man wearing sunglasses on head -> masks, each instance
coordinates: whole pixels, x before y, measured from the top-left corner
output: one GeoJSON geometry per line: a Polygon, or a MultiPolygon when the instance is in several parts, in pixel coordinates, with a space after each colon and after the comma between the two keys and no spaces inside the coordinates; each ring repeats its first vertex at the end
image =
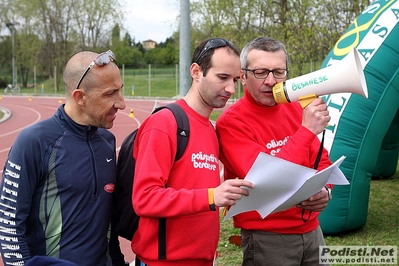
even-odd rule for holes
{"type": "MultiPolygon", "coordinates": [[[[266,37],[259,37],[249,42],[242,50],[240,57],[242,70],[241,75],[241,81],[244,86],[244,96],[221,115],[215,124],[221,147],[221,153],[220,158],[225,167],[225,178],[244,178],[255,161],[260,152],[266,153],[306,167],[322,170],[332,164],[317,135],[323,131],[330,118],[327,106],[321,98],[314,99],[304,110],[298,103],[277,104],[272,93],[272,88],[278,83],[286,80],[288,71],[288,57],[284,44],[274,39],[266,37]]],[[[318,220],[319,211],[323,211],[331,197],[331,186],[327,186],[308,199],[289,209],[271,214],[264,219],[255,211],[247,212],[234,216],[234,226],[241,229],[243,256],[243,265],[249,266],[288,265],[318,265],[319,257],[318,253],[319,247],[325,244],[318,220]]],[[[266,164],[263,171],[269,171],[266,164]]]]}
{"type": "Polygon", "coordinates": [[[44,256],[69,261],[77,265],[110,265],[107,255],[108,243],[107,236],[111,212],[113,190],[116,171],[115,136],[107,130],[111,128],[117,112],[125,108],[124,98],[121,93],[123,85],[119,70],[114,61],[116,56],[110,51],[100,54],[86,51],[77,53],[67,62],[63,75],[66,93],[66,103],[60,106],[52,117],[26,128],[19,134],[10,151],[2,176],[0,207],[0,225],[3,229],[0,238],[1,252],[5,265],[22,265],[32,258],[37,262],[44,256]]]}
{"type": "Polygon", "coordinates": [[[203,42],[195,49],[190,68],[192,84],[186,96],[176,102],[188,116],[190,131],[187,147],[181,158],[174,163],[177,148],[176,139],[177,123],[172,113],[166,109],[161,110],[147,118],[139,129],[135,142],[133,154],[136,161],[133,191],[133,206],[140,219],[139,226],[132,239],[132,249],[141,263],[153,266],[165,265],[184,266],[211,266],[214,262],[219,236],[219,207],[235,204],[236,200],[249,192],[242,187],[254,187],[250,182],[242,180],[231,180],[220,184],[219,161],[218,163],[219,147],[215,129],[208,119],[214,108],[223,108],[234,91],[240,72],[239,50],[229,41],[221,38],[213,38],[203,42]],[[164,247],[160,248],[158,235],[160,218],[166,218],[166,238],[164,247]]]}

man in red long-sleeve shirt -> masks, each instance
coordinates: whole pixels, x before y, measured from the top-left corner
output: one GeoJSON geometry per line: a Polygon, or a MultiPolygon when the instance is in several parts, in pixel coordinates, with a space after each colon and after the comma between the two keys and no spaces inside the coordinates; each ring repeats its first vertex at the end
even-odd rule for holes
{"type": "Polygon", "coordinates": [[[195,50],[190,70],[192,85],[186,96],[176,102],[185,112],[189,118],[190,133],[186,150],[178,161],[174,161],[177,147],[176,140],[177,125],[172,113],[165,108],[150,116],[139,128],[134,147],[133,154],[136,160],[135,177],[133,189],[133,206],[140,219],[139,226],[132,240],[132,250],[142,262],[151,266],[170,265],[211,266],[214,260],[220,230],[218,207],[235,204],[236,200],[249,193],[240,186],[253,187],[250,182],[242,180],[229,180],[220,184],[219,163],[219,145],[215,130],[208,118],[214,108],[224,107],[227,101],[234,92],[236,83],[239,79],[240,71],[239,50],[229,41],[218,37],[202,42],[195,50]],[[159,218],[166,218],[166,258],[158,258],[158,232],[159,218]]]}
{"type": "MultiPolygon", "coordinates": [[[[327,106],[321,98],[317,98],[304,109],[298,103],[282,104],[277,104],[272,93],[272,88],[276,83],[286,81],[288,56],[284,45],[280,42],[271,38],[259,37],[249,42],[243,49],[240,56],[242,69],[241,74],[241,81],[244,86],[244,97],[238,101],[224,112],[216,122],[216,127],[221,147],[220,159],[225,165],[225,179],[237,178],[244,178],[260,152],[264,152],[272,155],[314,169],[320,145],[317,135],[323,131],[330,118],[327,106]]],[[[243,265],[318,265],[318,250],[320,245],[325,245],[323,236],[318,221],[318,215],[326,206],[331,194],[330,187],[325,187],[318,193],[296,206],[283,211],[270,214],[264,219],[255,211],[247,212],[234,216],[234,225],[241,229],[243,254],[244,252],[243,265]]],[[[317,170],[322,170],[331,164],[328,155],[327,150],[323,149],[317,170]]]]}

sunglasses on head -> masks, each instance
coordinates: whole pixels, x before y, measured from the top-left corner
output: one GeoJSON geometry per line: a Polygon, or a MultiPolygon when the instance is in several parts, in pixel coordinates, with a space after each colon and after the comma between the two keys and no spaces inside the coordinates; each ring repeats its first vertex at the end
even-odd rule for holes
{"type": "Polygon", "coordinates": [[[104,52],[98,55],[89,65],[79,80],[78,85],[77,83],[76,89],[78,89],[82,81],[87,74],[90,69],[95,65],[101,67],[115,61],[115,56],[111,50],[106,51],[108,52],[104,52]]]}
{"type": "Polygon", "coordinates": [[[227,46],[234,46],[232,42],[228,40],[221,38],[212,38],[214,39],[210,39],[205,45],[201,51],[195,62],[197,63],[204,55],[206,52],[212,49],[214,49],[227,46]]]}

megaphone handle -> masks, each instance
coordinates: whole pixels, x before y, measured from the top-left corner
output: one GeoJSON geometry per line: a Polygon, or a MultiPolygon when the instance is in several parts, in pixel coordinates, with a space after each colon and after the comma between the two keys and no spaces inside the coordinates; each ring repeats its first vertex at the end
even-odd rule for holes
{"type": "MultiPolygon", "coordinates": [[[[312,101],[318,97],[316,94],[308,94],[310,95],[300,96],[298,97],[298,101],[303,109],[307,107],[312,101]]],[[[329,125],[327,122],[326,127],[330,126],[329,125]]],[[[324,137],[324,131],[323,133],[323,139],[324,137]]]]}
{"type": "Polygon", "coordinates": [[[300,96],[299,95],[298,100],[300,104],[303,109],[307,107],[312,101],[318,97],[316,94],[309,94],[304,96],[300,96]]]}

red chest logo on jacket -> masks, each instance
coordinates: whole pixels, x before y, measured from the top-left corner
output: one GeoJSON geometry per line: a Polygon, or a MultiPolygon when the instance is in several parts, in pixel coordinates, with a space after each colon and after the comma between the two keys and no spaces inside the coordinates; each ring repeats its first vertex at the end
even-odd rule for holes
{"type": "Polygon", "coordinates": [[[104,187],[104,190],[109,193],[112,193],[114,191],[115,185],[116,184],[110,183],[108,185],[107,183],[104,187]]]}

